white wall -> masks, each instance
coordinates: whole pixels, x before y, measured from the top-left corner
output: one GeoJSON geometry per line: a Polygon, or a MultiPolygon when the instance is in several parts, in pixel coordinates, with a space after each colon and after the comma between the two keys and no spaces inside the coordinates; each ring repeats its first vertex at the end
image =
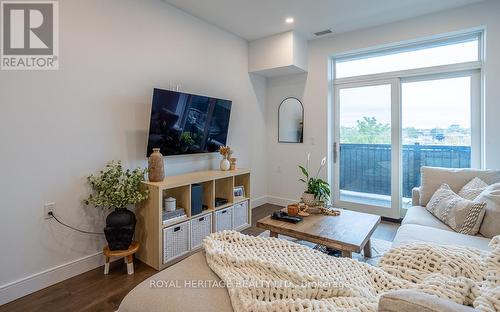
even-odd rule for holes
{"type": "Polygon", "coordinates": [[[490,168],[500,168],[500,127],[498,120],[500,113],[500,45],[500,2],[493,0],[440,13],[423,16],[399,22],[310,41],[309,46],[309,55],[308,74],[281,78],[268,79],[268,131],[270,135],[268,139],[268,175],[270,200],[274,202],[287,202],[281,199],[298,199],[303,189],[301,184],[297,182],[298,172],[296,165],[304,162],[306,152],[311,152],[316,164],[328,151],[328,97],[329,93],[328,76],[328,61],[333,54],[365,48],[373,47],[481,26],[486,26],[486,61],[484,65],[485,115],[485,167],[490,168]],[[304,144],[277,144],[277,108],[283,98],[294,96],[302,98],[305,109],[304,134],[304,144]]]}
{"type": "MultiPolygon", "coordinates": [[[[233,100],[228,143],[235,151],[239,166],[252,169],[252,193],[254,200],[267,194],[266,152],[266,82],[264,78],[248,74],[247,42],[176,9],[159,0],[138,1],[130,0],[60,0],[60,71],[0,71],[0,142],[1,146],[0,181],[1,214],[0,223],[0,304],[25,293],[98,265],[102,260],[99,254],[105,242],[103,237],[76,233],[42,217],[44,202],[56,202],[56,214],[70,224],[93,231],[102,231],[105,214],[93,208],[82,207],[81,202],[87,192],[85,177],[99,169],[107,160],[120,159],[133,166],[147,166],[145,155],[152,91],[153,87],[169,87],[179,83],[182,91],[204,94],[233,100]]],[[[169,175],[218,166],[218,155],[166,158],[166,171],[169,175]]]]}
{"type": "Polygon", "coordinates": [[[297,32],[293,32],[293,64],[297,67],[304,70],[305,71],[307,71],[308,61],[308,42],[306,38],[297,32]]]}
{"type": "MultiPolygon", "coordinates": [[[[267,139],[268,149],[268,176],[269,202],[277,204],[287,204],[282,198],[294,199],[298,199],[303,189],[303,184],[297,180],[299,172],[297,165],[305,162],[308,148],[312,145],[309,130],[313,125],[309,124],[311,121],[309,114],[314,110],[310,103],[304,101],[304,89],[306,84],[307,74],[292,75],[274,78],[268,78],[267,109],[268,118],[267,121],[267,127],[268,135],[267,139]],[[301,144],[289,143],[278,143],[278,111],[280,103],[287,97],[294,97],[298,99],[302,102],[304,109],[304,117],[305,127],[303,135],[305,143],[301,144]]],[[[315,159],[320,159],[319,155],[311,155],[315,159]]]]}
{"type": "Polygon", "coordinates": [[[294,63],[294,33],[289,31],[249,42],[249,70],[252,72],[257,72],[269,69],[271,68],[284,67],[294,63]]]}
{"type": "Polygon", "coordinates": [[[262,76],[271,77],[307,72],[307,40],[296,32],[292,31],[286,32],[259,39],[249,42],[249,72],[258,74],[262,76]]]}

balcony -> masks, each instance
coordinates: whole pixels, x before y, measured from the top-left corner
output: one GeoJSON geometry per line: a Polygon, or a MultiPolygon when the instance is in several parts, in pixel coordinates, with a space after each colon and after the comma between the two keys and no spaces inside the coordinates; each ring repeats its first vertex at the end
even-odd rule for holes
{"type": "MultiPolygon", "coordinates": [[[[342,192],[342,199],[347,200],[344,195],[351,197],[357,195],[363,196],[369,195],[371,204],[378,204],[385,199],[390,201],[391,189],[391,144],[340,144],[340,188],[342,192]]],[[[402,163],[403,167],[403,187],[402,192],[403,198],[411,198],[412,188],[420,185],[420,166],[428,166],[458,168],[468,168],[471,164],[471,146],[459,146],[425,145],[415,144],[413,145],[403,145],[402,163]]]]}

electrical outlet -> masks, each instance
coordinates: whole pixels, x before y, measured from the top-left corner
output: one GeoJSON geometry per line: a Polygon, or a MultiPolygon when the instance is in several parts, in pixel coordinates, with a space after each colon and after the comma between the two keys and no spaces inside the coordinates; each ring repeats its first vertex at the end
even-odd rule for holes
{"type": "Polygon", "coordinates": [[[51,202],[53,203],[46,203],[44,206],[44,217],[45,219],[49,219],[53,217],[48,213],[50,212],[54,213],[55,209],[55,203],[51,202]]]}

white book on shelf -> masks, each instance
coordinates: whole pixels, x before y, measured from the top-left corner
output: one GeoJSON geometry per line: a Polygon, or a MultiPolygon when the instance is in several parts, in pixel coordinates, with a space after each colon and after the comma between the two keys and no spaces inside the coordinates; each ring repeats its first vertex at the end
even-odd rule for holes
{"type": "Polygon", "coordinates": [[[163,221],[163,225],[164,225],[176,222],[177,221],[185,219],[187,217],[186,214],[183,214],[183,215],[176,217],[164,220],[163,221]]]}

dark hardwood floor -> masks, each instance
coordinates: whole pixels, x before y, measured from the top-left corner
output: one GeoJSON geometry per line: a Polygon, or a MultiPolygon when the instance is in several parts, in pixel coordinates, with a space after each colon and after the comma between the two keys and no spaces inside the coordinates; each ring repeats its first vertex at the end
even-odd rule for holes
{"type": "MultiPolygon", "coordinates": [[[[126,266],[123,261],[116,261],[111,264],[109,276],[103,275],[103,267],[98,268],[74,277],[11,302],[0,306],[0,312],[9,312],[48,311],[52,312],[67,311],[115,311],[126,294],[138,284],[156,273],[156,270],[135,259],[134,264],[135,271],[134,275],[127,275],[126,266]]],[[[256,236],[264,231],[255,227],[256,221],[283,207],[266,204],[252,209],[252,227],[245,229],[243,233],[256,236]]],[[[386,240],[392,241],[399,225],[388,222],[382,222],[374,233],[374,237],[386,240]]]]}
{"type": "Polygon", "coordinates": [[[157,271],[141,262],[134,259],[134,266],[135,272],[132,276],[127,274],[126,266],[123,261],[116,261],[111,263],[109,275],[105,276],[103,273],[103,267],[92,270],[26,296],[4,305],[0,306],[0,311],[17,311],[21,312],[32,311],[115,311],[119,305],[124,296],[139,283],[156,273],[157,271]]]}
{"type": "Polygon", "coordinates": [[[257,221],[267,216],[272,214],[275,211],[282,209],[283,207],[275,205],[269,204],[264,204],[264,205],[257,207],[252,210],[252,226],[242,231],[242,233],[249,235],[257,236],[264,232],[264,230],[256,227],[256,225],[257,221]]]}

